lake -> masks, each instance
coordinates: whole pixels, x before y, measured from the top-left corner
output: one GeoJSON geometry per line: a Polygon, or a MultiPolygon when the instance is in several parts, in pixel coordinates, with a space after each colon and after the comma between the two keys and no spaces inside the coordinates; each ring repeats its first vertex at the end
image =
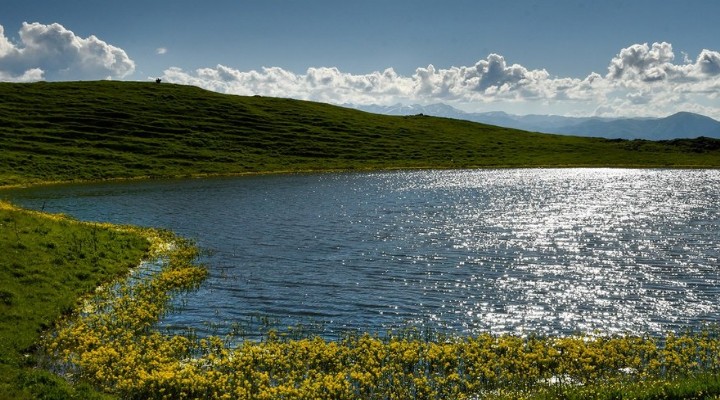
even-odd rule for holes
{"type": "Polygon", "coordinates": [[[523,334],[620,333],[660,333],[698,327],[720,321],[720,170],[574,169],[503,169],[277,175],[47,186],[0,192],[0,196],[24,207],[68,214],[80,219],[166,228],[198,242],[211,274],[198,291],[179,296],[174,302],[175,310],[159,324],[166,330],[221,333],[240,326],[251,336],[269,322],[280,328],[301,324],[314,333],[331,338],[349,329],[377,333],[414,326],[462,335],[482,332],[523,334]]]}

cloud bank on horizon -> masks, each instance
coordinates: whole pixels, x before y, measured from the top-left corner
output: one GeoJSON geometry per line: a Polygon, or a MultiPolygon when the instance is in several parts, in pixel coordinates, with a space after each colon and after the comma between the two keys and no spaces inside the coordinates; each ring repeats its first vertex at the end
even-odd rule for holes
{"type": "MultiPolygon", "coordinates": [[[[227,94],[277,96],[339,104],[427,104],[441,102],[469,111],[508,110],[526,110],[546,114],[620,116],[661,116],[680,111],[697,112],[720,120],[720,51],[705,49],[694,59],[685,53],[678,61],[670,43],[661,42],[650,44],[634,44],[622,49],[610,60],[605,75],[593,72],[583,78],[553,76],[544,69],[529,69],[519,64],[510,63],[500,54],[491,54],[469,66],[438,68],[432,65],[417,68],[411,76],[399,75],[393,68],[362,74],[351,74],[332,67],[313,67],[300,74],[277,67],[267,67],[260,70],[243,71],[222,65],[187,71],[179,67],[171,67],[165,70],[162,77],[167,82],[192,85],[227,94]]],[[[86,38],[79,37],[59,24],[24,23],[19,33],[19,43],[10,42],[0,25],[0,81],[18,81],[125,78],[135,71],[135,63],[124,51],[93,36],[86,38]]],[[[156,53],[163,54],[168,50],[161,47],[156,53]]]]}
{"type": "Polygon", "coordinates": [[[518,64],[510,64],[500,54],[491,54],[471,66],[452,67],[443,69],[430,66],[417,68],[412,76],[401,76],[391,68],[366,74],[351,74],[329,67],[310,68],[302,75],[276,67],[263,68],[259,71],[240,71],[224,65],[187,71],[174,67],[166,70],[163,75],[167,81],[198,86],[223,93],[288,97],[339,104],[374,104],[419,103],[424,104],[444,102],[472,111],[474,107],[492,108],[493,104],[536,104],[537,109],[563,108],[571,114],[615,116],[655,116],[682,111],[691,111],[719,118],[720,110],[717,106],[720,92],[720,51],[703,50],[694,61],[684,58],[683,62],[676,63],[671,43],[635,44],[622,50],[611,60],[606,74],[590,73],[586,78],[553,77],[545,70],[532,70],[518,64]]]}

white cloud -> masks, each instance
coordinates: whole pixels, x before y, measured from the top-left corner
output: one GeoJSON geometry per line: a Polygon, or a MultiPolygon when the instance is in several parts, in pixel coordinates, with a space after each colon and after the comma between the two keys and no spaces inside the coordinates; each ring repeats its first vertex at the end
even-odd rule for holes
{"type": "Polygon", "coordinates": [[[0,80],[32,80],[47,79],[51,80],[123,78],[134,71],[135,65],[124,50],[109,44],[92,35],[86,38],[79,37],[59,24],[23,23],[19,33],[19,44],[14,44],[5,36],[4,29],[0,25],[0,80]]]}
{"type": "Polygon", "coordinates": [[[156,49],[156,54],[159,55],[163,55],[167,53],[167,48],[161,47],[160,47],[156,49]]]}
{"type": "Polygon", "coordinates": [[[269,96],[286,97],[336,103],[352,102],[363,103],[400,101],[413,95],[413,78],[401,77],[391,69],[363,75],[355,75],[341,72],[336,68],[309,68],[305,74],[296,74],[278,67],[264,68],[260,71],[240,71],[218,64],[215,68],[203,68],[190,73],[177,68],[166,69],[163,77],[166,81],[194,85],[220,92],[244,95],[260,94],[269,96]]]}
{"type": "Polygon", "coordinates": [[[612,80],[621,85],[631,87],[637,87],[643,83],[649,83],[663,81],[673,84],[699,83],[702,85],[712,81],[714,76],[720,75],[720,52],[704,49],[694,63],[687,54],[681,52],[683,56],[682,64],[673,64],[675,57],[671,44],[663,42],[661,43],[653,43],[651,47],[646,44],[636,44],[624,49],[615,57],[611,61],[607,78],[612,80]]]}
{"type": "Polygon", "coordinates": [[[4,34],[4,28],[1,24],[0,27],[0,57],[3,57],[10,53],[14,50],[14,46],[4,34]]]}
{"type": "Polygon", "coordinates": [[[411,76],[398,75],[392,68],[367,74],[349,74],[334,68],[310,68],[300,75],[277,67],[248,71],[240,71],[224,65],[187,72],[176,67],[165,71],[165,81],[195,85],[219,92],[247,95],[257,94],[271,96],[288,97],[342,104],[346,103],[361,104],[429,103],[446,102],[468,111],[502,110],[517,111],[518,108],[538,112],[574,115],[590,115],[594,114],[636,116],[665,115],[682,110],[701,110],[707,115],[720,119],[720,108],[717,101],[720,90],[720,55],[717,51],[703,50],[694,62],[687,55],[677,65],[671,43],[636,44],[621,50],[609,63],[607,74],[590,73],[586,78],[553,77],[544,69],[529,69],[521,65],[508,63],[502,55],[492,54],[470,66],[451,67],[444,69],[430,65],[418,68],[411,76]]]}
{"type": "Polygon", "coordinates": [[[720,53],[716,51],[712,51],[704,49],[699,56],[695,65],[697,70],[705,74],[710,75],[720,75],[720,53]]]}
{"type": "Polygon", "coordinates": [[[634,81],[638,80],[646,82],[650,82],[665,79],[672,71],[686,66],[677,67],[672,63],[674,56],[670,43],[662,42],[664,43],[654,43],[651,48],[646,44],[636,44],[621,50],[619,54],[611,60],[607,77],[610,79],[634,81]]]}
{"type": "Polygon", "coordinates": [[[22,75],[16,75],[7,73],[3,71],[0,71],[0,81],[7,82],[35,82],[43,79],[44,71],[38,68],[34,68],[24,72],[22,75]]]}

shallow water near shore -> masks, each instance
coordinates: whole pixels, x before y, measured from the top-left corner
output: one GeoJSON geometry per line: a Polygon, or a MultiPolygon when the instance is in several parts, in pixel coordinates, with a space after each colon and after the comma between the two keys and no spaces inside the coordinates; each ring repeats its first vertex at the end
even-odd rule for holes
{"type": "Polygon", "coordinates": [[[0,192],[0,196],[25,207],[69,214],[79,219],[167,228],[198,241],[211,275],[198,291],[177,296],[173,312],[161,320],[161,327],[177,332],[224,333],[239,326],[250,338],[269,322],[281,328],[303,323],[308,331],[332,338],[346,330],[377,332],[413,326],[459,335],[481,332],[525,334],[618,333],[660,333],[718,323],[720,312],[720,170],[573,169],[512,169],[310,174],[48,186],[0,192]]]}

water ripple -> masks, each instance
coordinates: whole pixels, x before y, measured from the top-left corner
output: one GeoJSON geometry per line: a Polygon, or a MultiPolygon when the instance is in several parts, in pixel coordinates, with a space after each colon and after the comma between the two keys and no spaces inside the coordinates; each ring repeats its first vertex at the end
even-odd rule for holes
{"type": "Polygon", "coordinates": [[[211,252],[206,259],[212,274],[199,291],[182,296],[174,306],[180,311],[167,316],[162,324],[179,329],[222,329],[259,315],[277,320],[281,326],[312,322],[321,335],[348,329],[379,331],[419,324],[464,335],[480,332],[557,334],[604,332],[657,333],[718,322],[720,285],[720,170],[516,169],[510,170],[437,171],[282,176],[49,187],[11,192],[5,195],[22,205],[71,214],[83,219],[166,227],[193,238],[211,252]]]}

